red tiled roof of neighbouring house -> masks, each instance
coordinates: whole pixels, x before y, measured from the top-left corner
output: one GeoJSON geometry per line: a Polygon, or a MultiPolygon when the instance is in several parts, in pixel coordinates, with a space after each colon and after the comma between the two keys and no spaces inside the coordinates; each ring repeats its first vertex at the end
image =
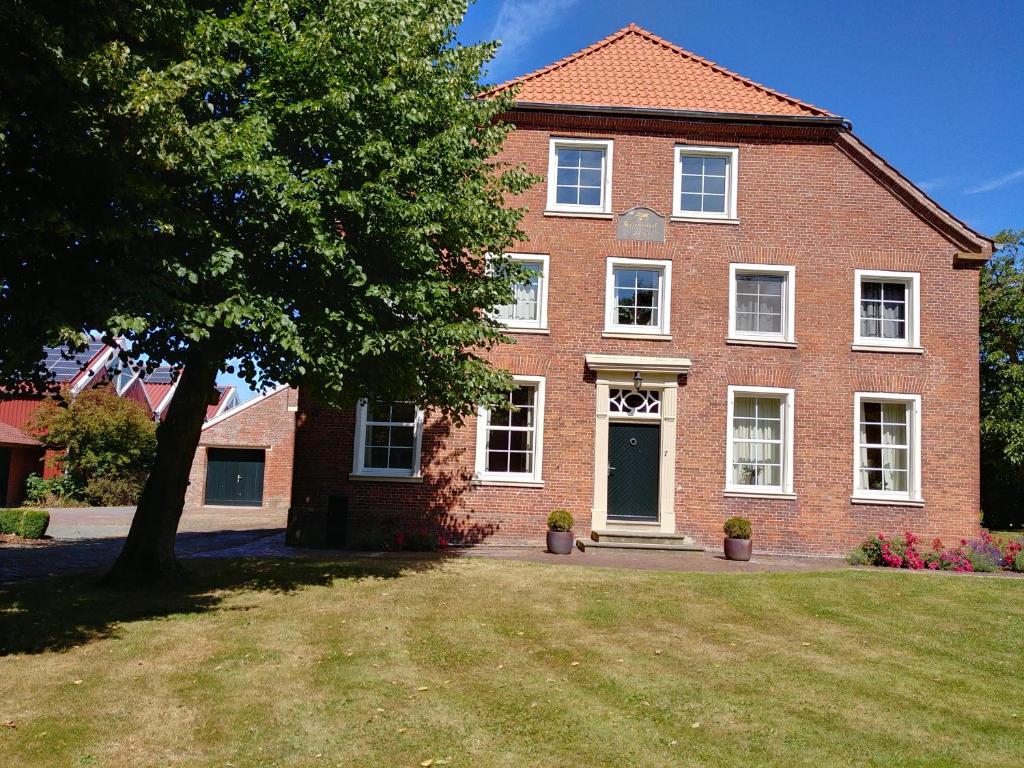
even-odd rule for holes
{"type": "Polygon", "coordinates": [[[681,48],[631,23],[612,35],[555,63],[492,88],[482,95],[488,96],[517,87],[516,101],[521,103],[640,108],[746,114],[817,117],[836,117],[825,110],[768,88],[681,48]]]}
{"type": "Polygon", "coordinates": [[[41,445],[38,441],[12,425],[0,422],[0,445],[7,446],[16,445],[37,446],[41,445]]]}

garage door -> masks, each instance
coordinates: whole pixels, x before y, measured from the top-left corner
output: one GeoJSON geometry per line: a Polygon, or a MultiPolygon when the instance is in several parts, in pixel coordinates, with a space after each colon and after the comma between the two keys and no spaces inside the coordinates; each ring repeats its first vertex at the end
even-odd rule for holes
{"type": "Polygon", "coordinates": [[[207,453],[207,471],[205,495],[205,504],[211,505],[262,506],[265,459],[265,451],[261,449],[240,449],[208,448],[207,453]]]}

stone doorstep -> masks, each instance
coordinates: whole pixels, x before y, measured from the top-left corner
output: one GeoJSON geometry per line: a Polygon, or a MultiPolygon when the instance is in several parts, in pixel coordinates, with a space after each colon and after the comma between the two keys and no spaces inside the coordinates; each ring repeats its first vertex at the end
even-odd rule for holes
{"type": "Polygon", "coordinates": [[[596,530],[591,532],[591,540],[578,539],[576,543],[581,552],[587,549],[612,549],[635,550],[704,552],[706,548],[699,544],[692,538],[683,534],[671,534],[653,531],[600,531],[596,530]]]}

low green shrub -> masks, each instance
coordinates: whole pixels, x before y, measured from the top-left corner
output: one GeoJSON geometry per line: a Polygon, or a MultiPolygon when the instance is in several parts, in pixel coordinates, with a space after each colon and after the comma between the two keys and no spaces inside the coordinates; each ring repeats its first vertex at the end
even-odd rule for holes
{"type": "Polygon", "coordinates": [[[971,565],[973,572],[993,573],[1000,570],[998,560],[989,552],[968,546],[964,550],[964,554],[971,565]]]}
{"type": "Polygon", "coordinates": [[[80,506],[80,489],[75,481],[67,474],[61,474],[51,478],[45,479],[33,472],[26,480],[26,498],[28,503],[37,505],[54,506],[80,506]]]}
{"type": "Polygon", "coordinates": [[[750,539],[752,534],[752,527],[750,521],[742,517],[732,517],[725,522],[723,529],[726,537],[736,539],[750,539]]]}
{"type": "Polygon", "coordinates": [[[42,538],[48,527],[50,520],[50,513],[45,510],[35,509],[23,509],[19,534],[25,538],[34,539],[42,538]]]}
{"type": "Polygon", "coordinates": [[[21,516],[21,509],[0,509],[0,533],[13,535],[17,534],[20,526],[21,516]]]}
{"type": "Polygon", "coordinates": [[[560,532],[571,531],[573,527],[574,520],[570,512],[564,509],[556,509],[550,513],[547,523],[550,531],[560,532]]]}
{"type": "Polygon", "coordinates": [[[1010,564],[1010,569],[1015,572],[1024,573],[1024,550],[1018,550],[1015,554],[1010,564]]]}
{"type": "Polygon", "coordinates": [[[874,565],[874,559],[867,553],[865,545],[859,545],[846,556],[847,562],[853,566],[861,566],[874,565]]]}
{"type": "Polygon", "coordinates": [[[14,509],[0,509],[0,533],[16,535],[26,538],[35,539],[41,538],[46,532],[50,519],[50,515],[48,511],[37,509],[14,509]]]}

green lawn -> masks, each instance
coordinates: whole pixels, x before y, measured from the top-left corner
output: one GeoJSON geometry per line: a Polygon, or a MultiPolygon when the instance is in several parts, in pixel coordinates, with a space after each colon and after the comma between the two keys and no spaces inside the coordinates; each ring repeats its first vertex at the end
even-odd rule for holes
{"type": "Polygon", "coordinates": [[[431,759],[436,766],[954,766],[1020,766],[1024,751],[1024,580],[856,570],[784,575],[680,574],[547,566],[478,559],[419,560],[381,559],[352,562],[203,562],[193,590],[174,597],[118,597],[66,580],[0,590],[0,724],[0,764],[7,766],[421,766],[431,759]]]}

